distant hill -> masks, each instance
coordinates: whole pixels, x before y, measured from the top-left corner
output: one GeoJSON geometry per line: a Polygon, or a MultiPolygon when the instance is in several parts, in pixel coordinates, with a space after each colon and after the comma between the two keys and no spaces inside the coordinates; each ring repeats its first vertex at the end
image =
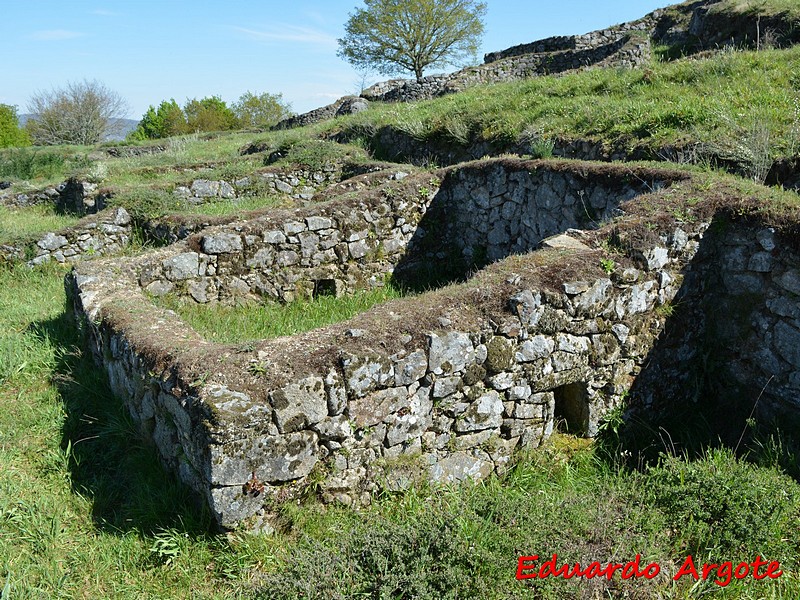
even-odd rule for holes
{"type": "MultiPolygon", "coordinates": [[[[131,131],[135,130],[139,122],[138,120],[130,119],[120,119],[116,121],[119,125],[117,133],[105,135],[103,141],[119,141],[124,139],[131,131]]],[[[20,114],[18,117],[20,127],[24,127],[25,123],[34,115],[28,114],[20,114]]]]}

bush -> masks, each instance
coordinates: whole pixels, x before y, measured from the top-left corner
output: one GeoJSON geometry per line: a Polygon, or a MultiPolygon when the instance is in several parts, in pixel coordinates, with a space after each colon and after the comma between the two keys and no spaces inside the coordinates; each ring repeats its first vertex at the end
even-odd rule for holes
{"type": "Polygon", "coordinates": [[[115,206],[122,206],[134,216],[141,219],[147,219],[159,217],[171,212],[179,210],[184,204],[180,198],[164,190],[152,188],[125,190],[114,194],[110,203],[115,206]]]}
{"type": "Polygon", "coordinates": [[[342,598],[358,597],[403,599],[426,598],[486,598],[486,580],[476,576],[485,569],[484,557],[464,538],[460,515],[437,506],[409,520],[395,521],[382,516],[367,518],[346,535],[324,545],[309,539],[302,540],[285,569],[268,574],[259,583],[259,588],[273,598],[342,598]]]}
{"type": "Polygon", "coordinates": [[[780,558],[784,562],[798,554],[796,533],[800,520],[800,496],[789,492],[797,486],[786,476],[775,470],[762,468],[736,459],[731,450],[715,449],[707,452],[706,457],[690,462],[683,458],[663,455],[658,466],[650,468],[646,475],[646,485],[654,505],[662,509],[677,540],[689,548],[682,549],[703,555],[708,549],[729,560],[742,557],[751,560],[754,549],[766,557],[780,558]]]}
{"type": "MultiPolygon", "coordinates": [[[[349,159],[366,157],[364,150],[356,146],[339,144],[334,142],[319,140],[310,140],[296,143],[289,141],[281,146],[277,151],[283,163],[296,165],[314,171],[318,171],[332,165],[340,164],[349,159]]],[[[272,159],[268,156],[267,160],[268,164],[272,159]]]]}
{"type": "Polygon", "coordinates": [[[38,92],[30,99],[29,110],[33,115],[25,125],[35,145],[55,145],[66,144],[89,145],[98,143],[105,135],[119,132],[123,125],[121,121],[127,114],[127,105],[121,96],[107,88],[100,81],[69,82],[65,88],[38,92]]]}

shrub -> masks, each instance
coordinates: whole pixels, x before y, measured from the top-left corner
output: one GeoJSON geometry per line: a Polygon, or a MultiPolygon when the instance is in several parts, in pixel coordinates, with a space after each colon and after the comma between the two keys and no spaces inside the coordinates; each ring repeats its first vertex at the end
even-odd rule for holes
{"type": "Polygon", "coordinates": [[[14,177],[19,179],[30,180],[40,177],[48,178],[63,174],[67,169],[67,159],[60,153],[34,150],[24,148],[22,149],[12,149],[0,154],[0,177],[14,177]]]}
{"type": "Polygon", "coordinates": [[[301,166],[313,171],[319,171],[330,165],[340,164],[348,158],[365,157],[365,152],[360,147],[321,140],[308,140],[310,141],[296,143],[288,146],[285,144],[277,151],[283,156],[282,161],[286,163],[301,166]]]}
{"type": "Polygon", "coordinates": [[[753,559],[749,555],[755,549],[763,555],[787,560],[797,555],[797,540],[795,534],[800,523],[800,503],[795,484],[786,476],[775,470],[762,468],[736,459],[731,450],[715,449],[707,452],[704,457],[691,462],[683,458],[663,455],[658,466],[650,468],[646,475],[646,485],[654,505],[662,509],[677,540],[686,546],[688,550],[702,554],[707,550],[714,551],[727,560],[739,557],[753,559]]]}
{"type": "Polygon", "coordinates": [[[115,194],[110,203],[116,206],[122,206],[137,218],[145,219],[159,217],[179,209],[182,205],[181,199],[163,190],[154,188],[126,190],[115,194]]]}

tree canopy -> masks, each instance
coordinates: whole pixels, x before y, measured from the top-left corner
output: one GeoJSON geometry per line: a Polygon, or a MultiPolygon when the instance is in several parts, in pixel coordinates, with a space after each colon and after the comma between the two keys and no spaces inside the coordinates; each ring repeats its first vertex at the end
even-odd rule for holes
{"type": "Polygon", "coordinates": [[[115,92],[96,80],[91,81],[86,80],[79,82],[72,82],[61,88],[38,92],[30,99],[28,109],[32,116],[25,125],[36,145],[74,144],[89,145],[99,142],[103,136],[121,129],[122,125],[120,120],[125,117],[128,109],[125,101],[115,92]]]}
{"type": "Polygon", "coordinates": [[[386,75],[404,72],[413,72],[417,79],[421,79],[425,68],[440,68],[448,65],[459,66],[466,60],[476,55],[484,31],[483,18],[486,13],[486,3],[470,0],[364,0],[366,7],[355,9],[345,26],[346,35],[338,40],[339,46],[338,55],[358,68],[370,68],[386,75]]]}
{"type": "Polygon", "coordinates": [[[284,102],[282,94],[274,94],[264,93],[256,95],[248,91],[243,94],[232,107],[241,127],[250,127],[267,128],[277,123],[292,114],[290,105],[284,102]]]}
{"type": "Polygon", "coordinates": [[[16,107],[4,104],[0,104],[0,148],[9,147],[18,147],[30,145],[30,140],[26,132],[20,128],[16,110],[16,107]]]}
{"type": "Polygon", "coordinates": [[[151,105],[143,116],[136,129],[129,134],[129,138],[137,140],[163,138],[186,133],[188,127],[184,112],[174,99],[161,102],[157,109],[151,105]]]}

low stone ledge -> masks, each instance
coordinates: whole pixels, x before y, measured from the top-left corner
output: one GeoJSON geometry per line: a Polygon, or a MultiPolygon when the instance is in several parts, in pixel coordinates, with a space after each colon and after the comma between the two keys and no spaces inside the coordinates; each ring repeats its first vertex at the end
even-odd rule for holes
{"type": "Polygon", "coordinates": [[[48,232],[35,243],[35,257],[28,262],[30,267],[53,261],[61,263],[74,262],[98,256],[118,253],[130,244],[132,233],[132,218],[124,208],[117,207],[86,217],[73,226],[57,232],[48,232]]]}

